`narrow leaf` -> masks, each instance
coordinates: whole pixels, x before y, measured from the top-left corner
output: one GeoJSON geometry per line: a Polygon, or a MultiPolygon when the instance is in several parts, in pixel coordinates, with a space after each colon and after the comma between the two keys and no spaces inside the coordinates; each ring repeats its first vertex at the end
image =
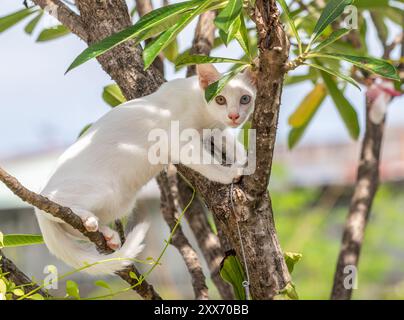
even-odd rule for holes
{"type": "Polygon", "coordinates": [[[318,38],[326,28],[329,25],[338,17],[342,14],[346,6],[352,4],[353,0],[330,0],[327,4],[322,13],[314,29],[310,42],[309,46],[310,48],[310,44],[317,40],[318,38]]]}
{"type": "Polygon", "coordinates": [[[232,251],[226,252],[226,256],[221,263],[220,268],[220,274],[223,279],[227,282],[232,285],[233,289],[236,299],[241,300],[246,300],[245,292],[242,284],[245,279],[244,272],[242,267],[233,249],[232,251]]]}
{"type": "Polygon", "coordinates": [[[153,62],[160,52],[165,48],[175,39],[179,32],[183,30],[195,17],[207,10],[207,7],[211,4],[212,0],[206,0],[199,6],[192,11],[186,14],[179,19],[179,22],[171,27],[166,31],[160,35],[150,43],[148,44],[143,52],[144,69],[147,69],[153,62]]]}
{"type": "Polygon", "coordinates": [[[284,12],[287,19],[289,25],[291,29],[293,34],[295,37],[299,47],[299,52],[301,55],[302,51],[302,43],[298,32],[294,22],[291,15],[288,7],[285,1],[286,0],[278,0],[284,12]]]}
{"type": "Polygon", "coordinates": [[[67,35],[70,34],[70,30],[66,27],[63,25],[59,25],[57,26],[52,28],[46,29],[43,30],[39,35],[36,41],[39,42],[43,42],[53,40],[67,35]]]}
{"type": "Polygon", "coordinates": [[[134,25],[108,37],[84,50],[72,63],[67,70],[66,73],[93,58],[97,57],[102,54],[125,42],[138,36],[143,32],[156,26],[162,24],[171,19],[174,23],[178,22],[174,18],[182,13],[191,10],[200,3],[200,0],[194,0],[174,4],[162,7],[152,11],[144,16],[134,25]]]}
{"type": "Polygon", "coordinates": [[[305,64],[317,69],[324,71],[332,75],[340,78],[348,82],[356,87],[357,87],[360,91],[361,89],[358,83],[352,78],[344,74],[343,74],[336,70],[328,68],[322,65],[311,63],[305,63],[305,64]]]}
{"type": "Polygon", "coordinates": [[[24,9],[13,13],[6,16],[0,17],[0,33],[3,32],[14,25],[23,20],[23,19],[37,11],[38,10],[33,10],[29,8],[30,9],[24,9]]]}
{"type": "Polygon", "coordinates": [[[243,14],[240,14],[240,25],[237,31],[234,36],[240,45],[246,55],[250,58],[251,58],[251,51],[250,47],[248,31],[246,27],[243,14]]]}
{"type": "Polygon", "coordinates": [[[41,235],[21,234],[11,234],[7,235],[4,235],[3,241],[4,247],[11,247],[26,246],[31,245],[42,244],[44,243],[43,239],[41,235]]]}
{"type": "Polygon", "coordinates": [[[338,40],[350,32],[351,30],[343,28],[333,32],[330,36],[323,41],[318,44],[312,51],[320,51],[338,40]]]}
{"type": "Polygon", "coordinates": [[[351,63],[359,67],[372,73],[374,73],[386,78],[399,81],[400,79],[394,66],[388,62],[384,60],[370,57],[361,57],[349,55],[333,53],[314,53],[308,55],[307,58],[317,57],[320,58],[326,58],[338,60],[343,60],[351,63]]]}
{"type": "Polygon", "coordinates": [[[236,68],[230,72],[224,75],[222,78],[208,86],[205,91],[205,98],[208,103],[220,93],[220,92],[228,82],[240,72],[248,66],[244,65],[243,65],[236,68]]]}
{"type": "Polygon", "coordinates": [[[335,105],[349,132],[351,137],[356,140],[358,138],[360,130],[359,125],[357,114],[355,110],[349,101],[345,97],[340,90],[335,82],[329,74],[321,70],[320,69],[320,73],[335,105]]]}
{"type": "Polygon", "coordinates": [[[220,11],[214,22],[217,28],[225,32],[228,32],[230,27],[233,23],[239,16],[241,12],[242,8],[242,0],[229,0],[229,1],[226,7],[220,11]]]}
{"type": "Polygon", "coordinates": [[[249,64],[249,62],[241,60],[228,58],[218,57],[214,57],[203,55],[195,55],[185,54],[183,55],[182,55],[177,59],[175,63],[177,68],[179,68],[188,65],[200,64],[215,63],[226,63],[245,64],[249,64]]]}
{"type": "Polygon", "coordinates": [[[43,11],[42,11],[28,23],[24,29],[24,30],[27,34],[31,35],[38,23],[43,15],[43,11]]]}

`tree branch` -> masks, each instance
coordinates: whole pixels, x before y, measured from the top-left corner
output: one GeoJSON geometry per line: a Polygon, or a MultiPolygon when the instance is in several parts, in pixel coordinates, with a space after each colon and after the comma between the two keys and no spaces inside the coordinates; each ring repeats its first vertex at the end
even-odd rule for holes
{"type": "MultiPolygon", "coordinates": [[[[24,286],[23,288],[25,293],[30,292],[39,288],[39,286],[35,283],[27,276],[20,270],[18,268],[13,262],[6,257],[4,253],[0,249],[0,271],[3,273],[8,273],[5,276],[8,280],[14,283],[18,286],[24,286]]],[[[51,296],[45,291],[40,289],[36,292],[45,298],[49,298],[51,296]]]]}
{"type": "Polygon", "coordinates": [[[80,16],[75,13],[67,6],[63,2],[59,0],[32,0],[35,4],[39,6],[48,13],[52,13],[58,21],[68,28],[71,32],[75,34],[80,38],[85,41],[87,41],[87,33],[80,16]]]}
{"type": "MultiPolygon", "coordinates": [[[[205,277],[197,255],[182,230],[181,226],[178,226],[172,238],[171,244],[178,249],[183,258],[192,279],[192,285],[194,290],[195,298],[198,300],[208,300],[208,289],[205,282],[205,277]]],[[[160,186],[169,186],[169,188],[160,188],[161,194],[161,210],[164,218],[171,230],[173,230],[182,211],[179,199],[179,193],[177,185],[176,167],[170,164],[166,174],[161,173],[158,177],[157,180],[160,186]]]]}
{"type": "MultiPolygon", "coordinates": [[[[0,180],[17,196],[22,200],[45,212],[49,213],[53,216],[62,220],[67,223],[80,232],[96,245],[97,248],[100,253],[108,254],[113,252],[107,245],[104,237],[101,232],[88,232],[84,226],[82,221],[70,208],[61,206],[45,197],[35,193],[22,186],[20,182],[0,167],[0,180]]],[[[161,299],[159,295],[154,291],[153,287],[145,280],[133,289],[146,299],[161,299]]],[[[117,272],[118,275],[132,286],[138,282],[131,278],[129,273],[133,270],[139,277],[139,273],[135,268],[133,264],[122,271],[117,272]]]]}
{"type": "MultiPolygon", "coordinates": [[[[352,295],[353,283],[346,285],[345,280],[350,271],[347,267],[353,267],[357,269],[365,231],[369,218],[374,198],[378,189],[379,183],[379,170],[382,144],[386,117],[385,113],[381,122],[375,123],[372,119],[372,101],[375,97],[372,99],[366,99],[366,125],[365,134],[362,143],[360,158],[357,173],[357,178],[353,195],[351,199],[350,207],[343,233],[342,242],[335,273],[333,286],[331,295],[331,299],[338,300],[349,300],[352,295]]],[[[401,42],[402,48],[404,47],[404,38],[402,35],[394,40],[392,44],[388,45],[379,24],[375,23],[380,42],[382,43],[384,50],[383,58],[388,60],[394,47],[401,42]]],[[[372,85],[374,79],[365,79],[365,83],[372,85]]],[[[370,91],[375,90],[370,87],[368,90],[367,97],[370,91]]],[[[355,281],[357,277],[357,272],[352,279],[355,281]]],[[[378,19],[373,13],[372,18],[378,19]]]]}

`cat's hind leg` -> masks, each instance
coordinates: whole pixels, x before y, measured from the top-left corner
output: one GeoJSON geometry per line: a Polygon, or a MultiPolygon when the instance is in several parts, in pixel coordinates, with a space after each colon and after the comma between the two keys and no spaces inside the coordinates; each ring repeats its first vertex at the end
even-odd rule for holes
{"type": "Polygon", "coordinates": [[[109,248],[110,248],[114,250],[118,250],[121,246],[121,242],[120,237],[117,231],[114,230],[107,226],[100,226],[99,231],[103,234],[109,248]]]}

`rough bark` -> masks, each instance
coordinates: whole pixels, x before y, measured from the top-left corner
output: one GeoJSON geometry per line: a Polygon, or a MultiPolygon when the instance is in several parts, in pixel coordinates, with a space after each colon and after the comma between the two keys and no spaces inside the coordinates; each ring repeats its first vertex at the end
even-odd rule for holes
{"type": "MultiPolygon", "coordinates": [[[[64,221],[80,232],[96,245],[97,249],[100,253],[108,254],[113,252],[107,245],[104,237],[101,232],[88,232],[85,228],[82,221],[70,208],[61,206],[45,197],[29,190],[20,184],[18,180],[0,168],[0,180],[17,196],[22,200],[41,210],[46,212],[64,221]]],[[[159,300],[161,298],[151,285],[145,280],[137,285],[138,281],[130,277],[130,272],[134,272],[139,278],[140,274],[137,270],[134,265],[132,265],[116,273],[120,276],[120,277],[131,285],[135,291],[145,299],[154,299],[159,300]]]]}
{"type": "MultiPolygon", "coordinates": [[[[10,281],[14,283],[18,286],[23,286],[24,292],[27,293],[39,288],[37,284],[35,283],[27,276],[10,260],[6,257],[4,253],[0,249],[0,270],[2,273],[6,273],[6,278],[10,281]]],[[[51,296],[45,291],[41,289],[35,292],[46,298],[51,296]]]]}
{"type": "MultiPolygon", "coordinates": [[[[177,248],[183,258],[192,280],[192,284],[196,300],[208,300],[208,289],[206,285],[205,278],[198,256],[183,232],[181,226],[179,225],[172,237],[171,244],[177,248]]],[[[180,204],[176,170],[175,166],[170,165],[167,174],[160,174],[157,179],[160,186],[165,186],[160,188],[161,194],[161,209],[163,217],[167,223],[171,231],[173,230],[181,213],[184,206],[181,202],[180,204]],[[169,185],[169,188],[164,187],[169,185]]]]}
{"type": "Polygon", "coordinates": [[[374,197],[378,188],[379,180],[379,169],[382,141],[385,123],[385,119],[379,124],[374,124],[369,118],[370,105],[367,105],[366,116],[366,132],[362,144],[362,148],[359,163],[357,178],[354,193],[351,200],[350,208],[343,234],[342,245],[338,259],[332,292],[331,299],[338,300],[347,300],[351,298],[352,294],[352,286],[345,287],[344,283],[348,273],[345,267],[352,266],[357,269],[366,226],[368,222],[371,209],[374,197]]]}
{"type": "MultiPolygon", "coordinates": [[[[180,170],[197,189],[219,223],[223,233],[229,240],[236,250],[238,257],[242,262],[240,242],[235,228],[239,221],[247,256],[247,264],[250,271],[252,296],[256,299],[270,299],[291,280],[278,241],[275,230],[270,201],[266,192],[272,159],[284,72],[284,64],[288,57],[289,44],[278,18],[279,14],[274,0],[257,0],[253,15],[259,34],[259,45],[261,60],[258,80],[258,95],[253,119],[253,126],[257,131],[257,172],[250,177],[246,177],[239,185],[235,186],[235,202],[237,214],[233,214],[230,204],[230,187],[211,182],[181,165],[180,170]]],[[[144,72],[140,46],[135,48],[130,40],[98,58],[103,68],[121,88],[126,98],[131,99],[148,94],[156,90],[164,82],[161,76],[153,67],[144,72]]],[[[76,0],[82,19],[89,36],[88,43],[93,43],[130,25],[130,21],[125,2],[116,0],[106,1],[76,0]]]]}
{"type": "MultiPolygon", "coordinates": [[[[204,257],[210,271],[210,276],[218,291],[221,297],[226,300],[231,300],[235,298],[231,287],[221,277],[219,272],[220,270],[220,265],[225,255],[219,238],[211,229],[202,203],[199,198],[195,198],[185,215],[185,217],[197,241],[199,247],[204,257]]],[[[193,192],[189,185],[181,178],[179,176],[178,185],[181,202],[183,206],[188,203],[192,196],[193,192]]],[[[221,238],[226,239],[223,235],[221,238]]],[[[230,244],[228,249],[231,248],[230,244]]]]}

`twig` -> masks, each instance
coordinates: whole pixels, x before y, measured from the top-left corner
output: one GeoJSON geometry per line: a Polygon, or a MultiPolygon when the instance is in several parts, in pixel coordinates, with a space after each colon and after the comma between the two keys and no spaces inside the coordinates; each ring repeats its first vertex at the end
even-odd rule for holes
{"type": "Polygon", "coordinates": [[[33,0],[34,3],[38,5],[44,10],[52,13],[55,17],[61,23],[80,38],[85,41],[87,41],[88,36],[85,28],[82,21],[81,17],[75,13],[67,6],[63,2],[59,0],[33,0]]]}
{"type": "MultiPolygon", "coordinates": [[[[62,220],[67,223],[80,232],[96,245],[97,248],[100,253],[108,254],[113,252],[107,245],[106,241],[101,232],[88,232],[84,226],[82,221],[70,208],[61,206],[58,204],[41,195],[34,193],[26,188],[15,178],[0,167],[0,180],[17,196],[22,200],[49,214],[62,220]]],[[[153,287],[144,280],[144,281],[133,289],[146,299],[161,299],[159,295],[154,291],[153,287]]],[[[136,281],[130,277],[130,271],[134,271],[139,276],[139,272],[135,269],[134,265],[116,273],[131,285],[137,284],[136,281]]]]}
{"type": "MultiPolygon", "coordinates": [[[[209,55],[211,50],[213,46],[215,33],[215,27],[213,22],[216,16],[216,11],[209,11],[200,15],[196,28],[192,46],[190,52],[192,54],[209,55]]],[[[188,66],[186,76],[188,77],[192,76],[196,74],[196,69],[195,65],[190,65],[192,66],[188,66]]]]}
{"type": "MultiPolygon", "coordinates": [[[[172,238],[171,244],[178,249],[183,258],[192,279],[192,285],[194,290],[195,298],[198,300],[204,300],[208,299],[208,289],[205,282],[205,277],[197,255],[182,230],[181,226],[178,226],[177,229],[172,238]]],[[[175,166],[171,165],[167,173],[161,173],[157,179],[160,186],[169,186],[169,188],[161,188],[161,210],[164,218],[172,231],[181,212],[182,212],[179,201],[179,194],[177,185],[176,172],[175,166]]]]}
{"type": "MultiPolygon", "coordinates": [[[[6,257],[4,253],[0,249],[0,269],[2,273],[7,273],[6,278],[14,283],[18,286],[24,286],[24,292],[29,292],[40,287],[35,283],[27,276],[10,260],[6,257]]],[[[36,292],[45,298],[51,297],[52,295],[41,289],[36,292]]]]}

